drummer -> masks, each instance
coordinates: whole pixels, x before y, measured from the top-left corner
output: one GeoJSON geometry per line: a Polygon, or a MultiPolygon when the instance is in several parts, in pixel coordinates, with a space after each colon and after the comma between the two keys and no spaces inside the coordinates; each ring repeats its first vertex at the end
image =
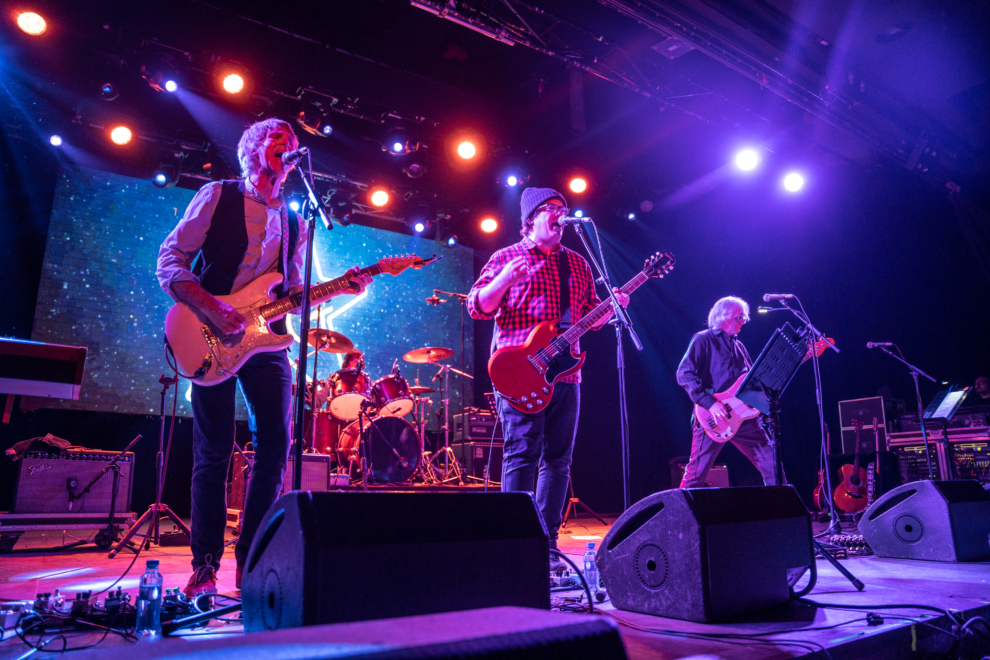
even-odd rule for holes
{"type": "Polygon", "coordinates": [[[359,350],[355,349],[345,353],[341,370],[354,370],[363,371],[365,366],[364,353],[359,350]]]}

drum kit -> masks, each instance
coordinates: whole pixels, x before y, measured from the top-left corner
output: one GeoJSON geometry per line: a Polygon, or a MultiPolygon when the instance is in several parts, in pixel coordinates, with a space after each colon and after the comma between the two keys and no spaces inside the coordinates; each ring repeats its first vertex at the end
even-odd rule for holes
{"type": "MultiPolygon", "coordinates": [[[[305,440],[307,451],[330,455],[340,471],[368,482],[387,483],[407,482],[417,477],[429,483],[440,483],[452,478],[460,480],[460,472],[449,448],[449,429],[445,438],[445,447],[434,456],[424,450],[427,409],[433,402],[427,395],[438,391],[432,387],[408,384],[401,374],[396,359],[391,372],[373,381],[361,364],[336,371],[326,379],[311,382],[306,393],[305,440]],[[442,455],[444,466],[436,465],[442,455]],[[412,422],[404,419],[411,414],[412,422]]],[[[322,329],[312,329],[307,342],[318,351],[330,353],[346,353],[353,350],[353,343],[342,334],[322,329]]],[[[451,370],[463,373],[439,363],[455,355],[452,349],[440,347],[425,347],[408,352],[402,357],[407,363],[437,365],[441,369],[433,380],[438,380],[442,372],[451,370]]],[[[443,398],[443,418],[447,417],[447,400],[443,398]]],[[[444,393],[447,384],[444,379],[440,389],[444,393]]]]}

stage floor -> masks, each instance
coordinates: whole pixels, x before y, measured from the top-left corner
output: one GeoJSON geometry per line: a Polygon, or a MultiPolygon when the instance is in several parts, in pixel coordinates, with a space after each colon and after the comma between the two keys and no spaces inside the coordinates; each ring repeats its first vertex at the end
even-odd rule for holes
{"type": "MultiPolygon", "coordinates": [[[[840,610],[797,603],[717,624],[700,624],[615,610],[607,601],[597,609],[618,621],[629,657],[634,660],[650,658],[763,659],[800,657],[826,647],[832,659],[924,657],[930,651],[944,652],[953,644],[946,616],[920,609],[885,609],[883,605],[906,604],[957,610],[965,620],[972,616],[990,616],[990,562],[961,564],[853,557],[841,562],[867,585],[860,593],[826,561],[818,560],[818,585],[807,598],[813,602],[871,608],[867,610],[840,610]],[[867,625],[866,612],[878,613],[884,620],[878,625],[867,625]]],[[[64,543],[61,533],[27,532],[12,552],[0,557],[0,599],[33,599],[37,593],[59,591],[69,599],[78,591],[105,589],[122,574],[134,557],[127,550],[112,560],[92,545],[57,552],[50,548],[64,543]]],[[[147,558],[158,558],[166,587],[183,587],[191,571],[189,547],[155,547],[144,553],[119,585],[136,596],[137,582],[147,558]]],[[[592,518],[581,518],[562,531],[560,548],[579,564],[587,541],[599,543],[609,529],[592,518]]],[[[29,649],[9,632],[0,646],[0,660],[17,657],[29,649]]],[[[231,547],[219,573],[220,592],[232,591],[235,583],[231,547]]],[[[217,623],[206,629],[191,633],[189,637],[240,634],[240,625],[217,623]]],[[[96,641],[100,635],[70,634],[70,646],[96,641]]],[[[128,644],[112,634],[98,648],[105,649],[128,644]]]]}

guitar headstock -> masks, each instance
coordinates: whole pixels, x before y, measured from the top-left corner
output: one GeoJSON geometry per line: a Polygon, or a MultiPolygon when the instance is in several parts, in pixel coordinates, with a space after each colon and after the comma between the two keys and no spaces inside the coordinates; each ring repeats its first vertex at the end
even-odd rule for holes
{"type": "Polygon", "coordinates": [[[643,273],[648,277],[656,277],[661,278],[673,269],[675,262],[674,256],[668,251],[658,252],[647,259],[644,264],[643,273]]]}
{"type": "Polygon", "coordinates": [[[416,255],[405,255],[380,259],[377,263],[383,273],[388,273],[395,276],[409,268],[418,269],[444,258],[435,254],[428,259],[424,259],[416,255]]]}

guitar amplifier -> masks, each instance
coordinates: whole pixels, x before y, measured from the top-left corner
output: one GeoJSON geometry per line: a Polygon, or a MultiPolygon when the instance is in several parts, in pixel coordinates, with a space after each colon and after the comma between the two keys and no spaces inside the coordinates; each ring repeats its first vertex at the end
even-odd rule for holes
{"type": "Polygon", "coordinates": [[[852,400],[838,401],[842,448],[842,453],[854,453],[860,449],[855,446],[855,433],[853,421],[857,420],[862,423],[862,444],[872,448],[874,443],[872,432],[873,419],[877,418],[880,435],[880,452],[888,449],[886,442],[887,432],[898,431],[899,413],[903,413],[903,403],[878,396],[852,400]]]}
{"type": "MultiPolygon", "coordinates": [[[[301,490],[317,492],[327,492],[330,488],[331,456],[322,454],[303,454],[301,490]]],[[[232,465],[233,471],[232,480],[228,486],[227,508],[231,510],[243,511],[250,481],[250,477],[245,478],[246,470],[246,462],[239,452],[235,452],[232,458],[232,465]]],[[[292,491],[294,463],[293,455],[290,454],[283,480],[282,494],[292,491]]],[[[254,457],[254,452],[243,452],[253,463],[254,457]]]]}
{"type": "Polygon", "coordinates": [[[466,407],[465,414],[454,415],[454,431],[453,438],[454,442],[491,442],[493,430],[495,434],[495,442],[503,441],[502,426],[500,420],[490,412],[466,407]]]}
{"type": "MultiPolygon", "coordinates": [[[[63,514],[88,513],[109,513],[113,481],[113,470],[108,471],[93,485],[88,494],[77,500],[69,507],[69,481],[74,482],[74,491],[79,494],[96,475],[121,452],[84,449],[68,449],[63,451],[27,451],[19,462],[15,498],[12,512],[17,514],[34,513],[63,514]]],[[[115,510],[119,513],[129,511],[131,505],[134,453],[128,452],[117,463],[120,474],[115,510]]]]}
{"type": "Polygon", "coordinates": [[[483,480],[489,464],[489,449],[491,446],[490,475],[490,481],[501,482],[502,470],[503,444],[497,441],[493,446],[489,441],[484,442],[469,442],[452,445],[452,449],[456,458],[463,466],[468,475],[483,480]]]}

